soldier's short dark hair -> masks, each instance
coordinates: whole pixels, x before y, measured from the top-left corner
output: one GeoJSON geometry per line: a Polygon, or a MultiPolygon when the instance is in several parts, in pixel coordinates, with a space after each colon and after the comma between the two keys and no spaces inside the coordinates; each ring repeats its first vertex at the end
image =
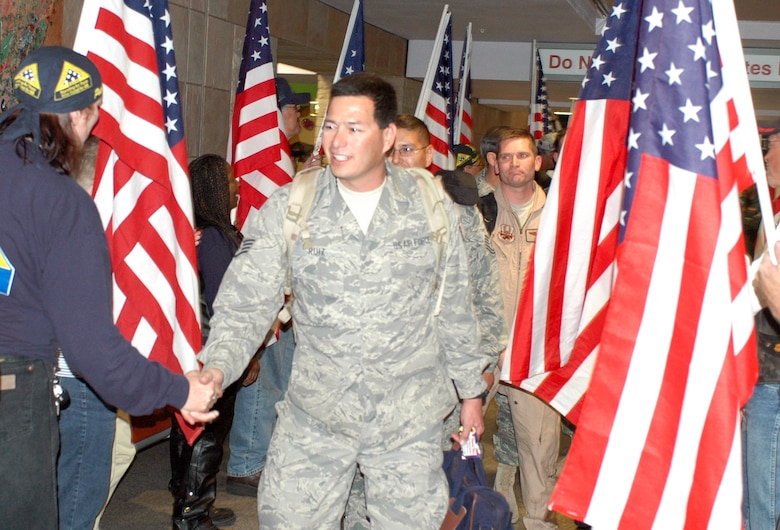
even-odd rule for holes
{"type": "Polygon", "coordinates": [[[491,126],[484,134],[480,143],[480,153],[483,159],[487,161],[487,154],[491,152],[497,153],[499,140],[498,139],[502,130],[510,128],[503,125],[491,126]]]}
{"type": "Polygon", "coordinates": [[[430,133],[428,128],[424,122],[415,116],[408,114],[399,114],[394,121],[398,129],[403,129],[416,132],[419,136],[426,144],[430,144],[430,133]]]}
{"type": "Polygon", "coordinates": [[[381,129],[385,129],[395,118],[397,114],[397,104],[395,88],[381,77],[370,73],[362,72],[345,77],[334,84],[331,90],[331,99],[342,96],[367,96],[374,102],[374,118],[381,129]]]}

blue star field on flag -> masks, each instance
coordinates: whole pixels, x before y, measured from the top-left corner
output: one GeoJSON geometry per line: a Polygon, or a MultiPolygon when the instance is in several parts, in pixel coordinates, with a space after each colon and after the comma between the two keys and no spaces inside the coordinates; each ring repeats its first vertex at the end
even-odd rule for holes
{"type": "Polygon", "coordinates": [[[446,103],[446,109],[448,145],[451,151],[454,144],[453,139],[454,124],[453,101],[452,42],[452,21],[450,17],[443,38],[442,49],[434,80],[432,90],[444,99],[446,103]]]}
{"type": "MultiPolygon", "coordinates": [[[[681,0],[677,7],[664,12],[658,10],[653,1],[645,3],[640,29],[642,49],[638,50],[628,147],[629,151],[628,170],[635,179],[642,154],[646,153],[665,160],[678,167],[702,175],[716,177],[715,149],[711,127],[710,102],[722,87],[720,63],[711,10],[705,13],[692,7],[686,7],[681,0]],[[674,25],[674,32],[665,32],[662,40],[660,28],[666,25],[674,25]]],[[[635,185],[626,190],[635,190],[635,185]]]]}
{"type": "Polygon", "coordinates": [[[359,0],[357,13],[352,31],[348,38],[348,45],[345,56],[343,59],[343,65],[339,76],[342,78],[365,70],[364,22],[363,13],[363,5],[362,0],[359,0]]]}
{"type": "Polygon", "coordinates": [[[157,58],[164,117],[164,121],[168,143],[171,148],[176,145],[184,139],[184,132],[183,117],[180,102],[179,89],[172,35],[170,14],[167,0],[125,0],[125,4],[131,9],[150,18],[154,33],[154,46],[157,58]]]}
{"type": "Polygon", "coordinates": [[[537,83],[535,101],[537,109],[541,113],[543,134],[546,134],[552,131],[550,124],[547,87],[546,86],[546,79],[544,75],[539,51],[537,49],[536,56],[537,83]]]}
{"type": "Polygon", "coordinates": [[[271,49],[269,28],[266,2],[251,2],[246,34],[242,55],[242,60],[239,73],[237,92],[244,92],[247,72],[252,70],[262,65],[273,61],[271,49]]]}
{"type": "Polygon", "coordinates": [[[628,162],[625,180],[624,212],[621,221],[623,236],[634,196],[641,158],[644,153],[663,159],[678,167],[701,175],[716,176],[715,152],[709,108],[711,100],[721,89],[720,63],[711,12],[705,13],[680,1],[675,8],[660,12],[656,2],[645,2],[642,15],[636,10],[625,10],[625,1],[615,5],[603,31],[603,38],[594,54],[580,97],[586,99],[630,99],[632,103],[632,116],[627,140],[628,162]],[[637,40],[626,41],[625,36],[638,34],[624,29],[626,24],[639,25],[638,36],[642,48],[635,50],[637,40]],[[665,33],[662,40],[660,28],[670,24],[676,31],[665,33]],[[627,13],[636,13],[633,20],[627,20],[627,13]],[[632,72],[634,76],[634,92],[631,92],[632,72]],[[636,56],[636,65],[629,64],[636,56]]]}

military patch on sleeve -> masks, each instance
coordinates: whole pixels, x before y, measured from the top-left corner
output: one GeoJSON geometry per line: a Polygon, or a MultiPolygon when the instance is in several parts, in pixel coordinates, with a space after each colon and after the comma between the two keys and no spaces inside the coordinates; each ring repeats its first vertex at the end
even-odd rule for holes
{"type": "Polygon", "coordinates": [[[13,81],[13,85],[15,89],[17,88],[23,92],[36,99],[40,99],[41,93],[41,86],[38,74],[38,63],[32,63],[22,70],[18,72],[13,81]]]}
{"type": "Polygon", "coordinates": [[[84,70],[67,61],[64,61],[62,71],[59,79],[55,88],[54,97],[54,101],[59,101],[88,90],[93,86],[92,77],[84,70]]]}
{"type": "Polygon", "coordinates": [[[0,247],[0,294],[7,296],[10,296],[11,286],[12,288],[15,272],[15,268],[0,247]]]}
{"type": "Polygon", "coordinates": [[[236,257],[247,252],[249,250],[250,250],[253,245],[255,241],[255,239],[245,238],[242,243],[241,246],[238,251],[235,255],[236,257]]]}

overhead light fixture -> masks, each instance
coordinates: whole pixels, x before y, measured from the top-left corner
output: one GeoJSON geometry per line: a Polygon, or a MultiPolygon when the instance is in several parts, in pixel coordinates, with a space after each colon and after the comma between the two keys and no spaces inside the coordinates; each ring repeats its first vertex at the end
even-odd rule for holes
{"type": "Polygon", "coordinates": [[[605,4],[603,0],[566,0],[572,8],[583,19],[594,32],[594,34],[600,34],[605,23],[606,19],[610,12],[609,8],[605,4]]]}
{"type": "Polygon", "coordinates": [[[288,64],[282,63],[277,63],[277,75],[317,75],[317,72],[312,71],[297,67],[288,64]]]}

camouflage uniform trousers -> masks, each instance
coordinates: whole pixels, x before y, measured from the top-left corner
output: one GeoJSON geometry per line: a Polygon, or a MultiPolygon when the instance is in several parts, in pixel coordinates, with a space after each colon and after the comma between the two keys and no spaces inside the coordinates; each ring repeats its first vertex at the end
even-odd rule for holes
{"type": "MultiPolygon", "coordinates": [[[[370,530],[371,528],[367,513],[366,507],[364,477],[362,473],[358,470],[355,475],[349,495],[342,527],[343,530],[370,530]]],[[[461,404],[459,401],[454,410],[445,418],[441,434],[441,448],[443,452],[452,449],[453,442],[452,438],[452,434],[457,433],[460,427],[460,420],[461,404]]],[[[508,420],[511,429],[511,417],[508,420]]],[[[514,433],[513,429],[510,436],[514,437],[514,433]]],[[[514,445],[514,439],[513,437],[512,442],[514,445]]],[[[508,407],[507,414],[509,414],[508,407]]]]}
{"type": "Polygon", "coordinates": [[[510,409],[509,400],[505,392],[502,388],[495,396],[497,407],[496,421],[497,423],[497,432],[493,435],[494,455],[498,464],[505,464],[511,466],[519,466],[519,461],[516,438],[510,409]]]}
{"type": "Polygon", "coordinates": [[[441,425],[396,425],[381,428],[378,421],[368,421],[359,427],[361,434],[359,439],[340,433],[338,427],[325,425],[286,400],[278,405],[279,418],[270,445],[267,464],[261,479],[258,495],[258,512],[261,529],[299,530],[338,529],[358,462],[365,476],[367,513],[374,529],[400,529],[439,530],[447,508],[448,494],[446,478],[442,470],[442,453],[440,449],[441,425]]]}

